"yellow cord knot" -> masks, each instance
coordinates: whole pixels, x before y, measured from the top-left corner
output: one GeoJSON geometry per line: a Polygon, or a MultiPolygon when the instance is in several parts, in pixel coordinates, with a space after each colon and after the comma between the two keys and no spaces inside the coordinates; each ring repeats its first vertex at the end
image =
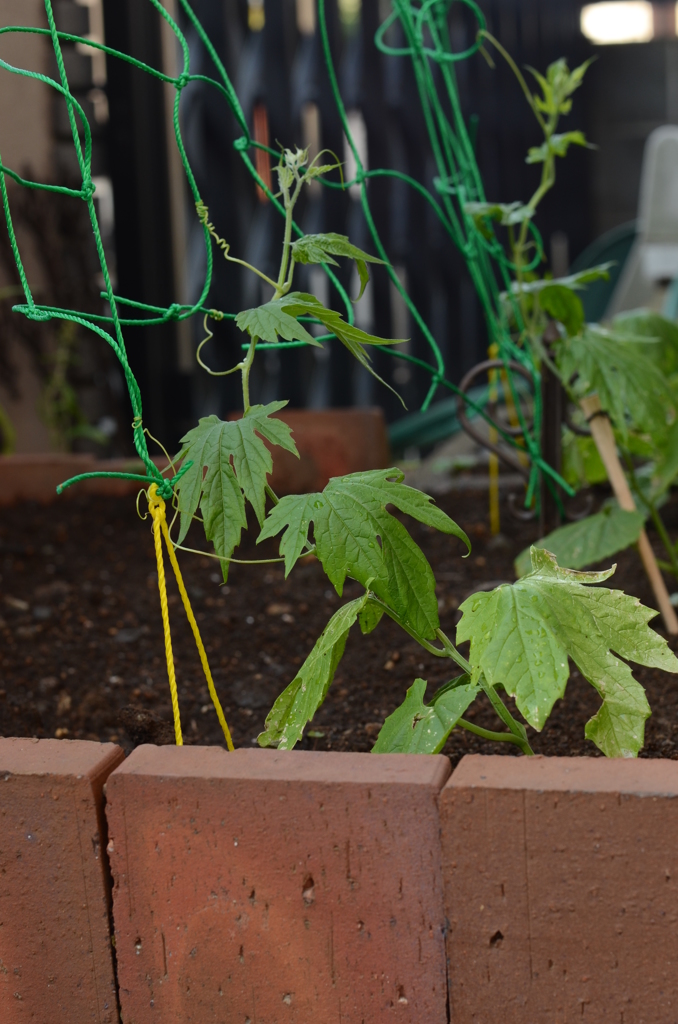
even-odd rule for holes
{"type": "Polygon", "coordinates": [[[166,659],[174,721],[176,745],[183,745],[174,660],[172,646],[162,545],[162,537],[164,539],[187,617],[193,633],[211,698],[224,733],[228,749],[232,752],[234,748],[230,732],[218,697],[199,630],[183,580],[166,521],[166,504],[158,489],[158,485],[154,483],[149,487],[147,494],[149,511],[153,521],[153,530],[158,577],[158,582],[165,643],[166,659]]]}
{"type": "Polygon", "coordinates": [[[148,501],[149,511],[154,518],[156,511],[165,516],[166,506],[164,499],[159,495],[158,491],[157,484],[153,483],[149,488],[148,493],[148,501]]]}

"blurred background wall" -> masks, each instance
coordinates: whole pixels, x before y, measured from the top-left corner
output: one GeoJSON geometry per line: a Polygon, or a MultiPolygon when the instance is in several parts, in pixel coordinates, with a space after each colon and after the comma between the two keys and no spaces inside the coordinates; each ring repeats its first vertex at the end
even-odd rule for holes
{"type": "MultiPolygon", "coordinates": [[[[538,223],[553,270],[559,275],[598,234],[635,219],[643,144],[653,127],[678,121],[678,52],[674,4],[654,4],[651,36],[642,43],[596,47],[580,29],[581,4],[572,0],[481,0],[489,28],[520,64],[541,69],[563,55],[572,66],[596,56],[564,127],[584,129],[597,150],[574,150],[559,166],[559,183],[540,209],[538,223]]],[[[171,88],[79,45],[64,44],[72,89],[89,113],[95,136],[93,171],[106,246],[120,295],[163,306],[199,295],[204,267],[201,232],[185,191],[171,135],[171,88]]],[[[264,142],[332,149],[344,160],[345,146],[324,67],[313,0],[197,0],[194,4],[234,82],[253,134],[264,142]]],[[[9,311],[15,296],[0,291],[0,402],[15,424],[17,451],[48,447],[90,448],[107,455],[126,451],[130,434],[119,372],[101,343],[90,337],[64,338],[52,324],[38,332],[9,311]],[[44,408],[61,357],[78,411],[44,408]]],[[[344,101],[369,167],[396,167],[431,185],[434,169],[407,60],[377,53],[373,33],[391,9],[388,0],[327,0],[332,46],[344,101]]],[[[395,267],[433,331],[454,381],[484,355],[487,344],[481,312],[461,259],[428,214],[424,203],[403,184],[383,179],[369,184],[375,219],[395,267]]],[[[240,132],[224,101],[205,84],[192,83],[182,98],[182,123],[187,149],[212,220],[236,253],[270,271],[278,258],[281,227],[277,213],[258,193],[232,144],[240,132]]],[[[140,381],[148,427],[172,446],[199,415],[225,414],[239,404],[233,380],[209,378],[196,368],[193,351],[203,336],[201,317],[192,323],[127,331],[130,361],[140,381]]],[[[499,60],[494,70],[478,55],[456,66],[465,115],[471,120],[489,200],[526,200],[534,189],[539,170],[525,164],[526,149],[538,142],[538,130],[511,73],[499,60]]],[[[12,187],[12,202],[37,290],[72,308],[100,308],[100,280],[78,200],[58,204],[12,187]]],[[[77,178],[64,103],[46,88],[0,70],[0,152],[5,163],[29,177],[64,182],[77,178]]],[[[295,407],[382,404],[390,420],[403,413],[398,402],[351,361],[340,345],[264,355],[253,383],[254,401],[288,396],[295,407]]],[[[59,28],[100,39],[174,75],[180,55],[150,4],[139,0],[57,0],[54,5],[59,28]]],[[[426,359],[427,349],[385,274],[378,268],[357,312],[359,326],[385,336],[410,337],[410,351],[426,359]]],[[[316,187],[306,194],[297,219],[306,231],[335,230],[369,249],[371,245],[356,197],[316,187]]],[[[218,258],[208,305],[233,312],[265,300],[256,278],[218,258]]],[[[54,70],[49,44],[38,37],[0,37],[0,56],[16,65],[54,70]]],[[[378,354],[375,367],[401,392],[411,410],[422,400],[429,378],[378,354]]],[[[241,337],[227,322],[217,325],[204,355],[216,369],[230,365],[239,357],[241,337]]],[[[0,24],[46,24],[42,0],[0,0],[0,24]]],[[[465,5],[454,3],[450,11],[453,40],[460,51],[470,44],[476,28],[465,5]]],[[[188,34],[193,71],[212,74],[209,56],[177,12],[177,0],[165,0],[188,34]]],[[[306,267],[297,282],[332,302],[323,277],[306,267]]],[[[4,236],[0,246],[0,288],[16,286],[4,236]]],[[[350,272],[342,270],[344,284],[354,287],[350,272]]]]}

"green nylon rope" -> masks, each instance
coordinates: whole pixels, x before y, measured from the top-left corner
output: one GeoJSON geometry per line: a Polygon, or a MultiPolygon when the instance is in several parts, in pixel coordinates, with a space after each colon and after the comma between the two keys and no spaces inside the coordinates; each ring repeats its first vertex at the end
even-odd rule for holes
{"type": "MultiPolygon", "coordinates": [[[[174,87],[173,129],[184,172],[195,204],[202,202],[182,138],[179,116],[181,93],[190,82],[199,81],[213,86],[227,102],[243,134],[233,143],[249,173],[283,217],[283,207],[257,172],[247,151],[256,147],[277,157],[277,151],[252,140],[236,91],[208,35],[187,0],[178,1],[213,62],[218,77],[191,74],[189,45],[183,33],[159,0],[149,0],[176,37],[181,50],[183,69],[174,77],[109,46],[56,30],[51,0],[44,0],[49,28],[10,26],[0,28],[0,34],[24,33],[50,36],[60,81],[0,61],[0,69],[43,82],[64,97],[82,183],[80,190],[27,180],[0,161],[0,193],[11,247],[26,300],[12,308],[33,320],[66,319],[96,333],[110,345],[121,363],[133,410],[134,443],[148,476],[113,473],[82,474],[60,485],[60,489],[91,475],[155,481],[162,497],[168,500],[183,470],[165,480],[149,456],[143,425],[141,395],[127,358],[122,327],[145,326],[187,319],[199,312],[220,319],[234,319],[235,315],[205,307],[213,276],[213,246],[207,227],[203,225],[206,261],[205,279],[197,302],[163,307],[114,295],[94,205],[94,187],[91,176],[92,134],[83,109],[70,92],[61,49],[61,42],[85,43],[174,87]],[[66,195],[86,201],[104,283],[102,295],[109,304],[110,316],[37,304],[32,296],[13,227],[5,175],[25,187],[66,195]],[[121,317],[119,306],[138,311],[143,317],[121,317]],[[82,123],[84,149],[77,123],[82,123]]],[[[549,486],[557,485],[572,494],[571,488],[541,458],[539,439],[542,412],[538,371],[527,351],[513,342],[500,295],[499,281],[513,306],[513,313],[520,327],[520,316],[511,291],[510,271],[514,269],[498,240],[487,241],[463,208],[468,200],[484,201],[484,192],[472,141],[462,115],[453,65],[478,51],[480,40],[459,54],[451,50],[446,15],[453,2],[460,2],[471,10],[481,30],[486,22],[475,0],[427,0],[419,6],[412,0],[392,0],[393,10],[375,34],[375,44],[381,52],[411,59],[425,123],[439,174],[433,183],[438,198],[412,176],[389,168],[365,170],[348,122],[331,55],[324,0],[318,0],[318,20],[322,47],[334,101],[358,171],[350,183],[322,181],[328,188],[360,187],[362,208],[372,240],[391,280],[430,347],[434,365],[409,354],[386,348],[381,349],[430,373],[432,382],[421,408],[427,410],[439,386],[460,394],[471,408],[489,420],[486,412],[445,377],[444,359],[431,331],[392,267],[370,211],[367,181],[387,176],[402,180],[426,201],[465,260],[482,305],[490,337],[505,364],[513,358],[525,366],[533,380],[534,410],[532,431],[528,430],[508,365],[507,374],[532,465],[526,502],[532,501],[540,471],[546,475],[549,486]],[[399,22],[408,46],[394,49],[384,42],[388,29],[399,22]],[[440,97],[433,67],[444,84],[444,98],[440,97]]],[[[354,323],[354,305],[330,266],[321,265],[344,305],[348,322],[354,323]]],[[[529,224],[535,240],[534,267],[542,260],[543,248],[537,228],[529,224]]],[[[302,341],[260,347],[297,348],[302,341]]],[[[521,447],[515,438],[500,431],[505,440],[516,448],[521,447]]],[[[296,223],[293,228],[299,238],[303,233],[296,223]]]]}

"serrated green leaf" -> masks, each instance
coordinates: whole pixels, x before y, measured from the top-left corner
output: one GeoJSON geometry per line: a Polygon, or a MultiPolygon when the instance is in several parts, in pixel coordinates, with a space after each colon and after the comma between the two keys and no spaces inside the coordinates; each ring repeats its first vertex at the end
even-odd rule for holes
{"type": "Polygon", "coordinates": [[[512,289],[513,293],[530,294],[538,293],[545,288],[549,288],[555,285],[563,286],[572,290],[583,290],[587,284],[603,279],[609,279],[610,269],[614,266],[614,262],[607,262],[561,278],[538,278],[532,281],[512,282],[512,289]]]}
{"type": "Polygon", "coordinates": [[[216,415],[200,419],[198,426],[190,430],[182,439],[182,447],[176,459],[182,462],[189,460],[193,463],[178,482],[176,488],[180,513],[180,530],[178,542],[182,544],[199,506],[204,482],[204,471],[215,442],[214,433],[220,421],[216,415]]]}
{"type": "Polygon", "coordinates": [[[264,521],[266,477],[272,470],[272,458],[261,437],[299,456],[289,428],[282,420],[272,418],[273,414],[283,409],[287,402],[273,402],[265,406],[253,405],[240,420],[225,422],[214,415],[201,419],[198,425],[184,436],[177,461],[191,460],[193,464],[177,484],[178,503],[181,515],[179,543],[183,541],[199,505],[205,520],[211,523],[216,553],[225,558],[230,558],[241,534],[238,529],[236,544],[230,545],[235,533],[225,525],[219,526],[220,517],[234,513],[230,503],[232,484],[229,477],[218,484],[213,473],[218,472],[227,477],[230,472],[244,496],[252,504],[260,524],[264,521]]]}
{"type": "Polygon", "coordinates": [[[525,163],[532,164],[544,162],[551,156],[565,157],[571,144],[590,148],[582,131],[572,131],[561,134],[554,134],[539,147],[530,147],[525,163]]]}
{"type": "Polygon", "coordinates": [[[573,388],[580,397],[597,392],[603,410],[608,413],[614,426],[623,438],[627,437],[630,423],[642,432],[664,431],[675,415],[672,396],[666,380],[652,360],[640,360],[635,347],[628,344],[623,337],[615,336],[598,325],[587,325],[580,335],[561,340],[556,345],[556,360],[560,374],[566,382],[574,380],[573,388]]]}
{"type": "Polygon", "coordinates": [[[540,305],[549,316],[563,324],[569,336],[578,335],[585,324],[585,315],[583,305],[580,299],[573,290],[563,285],[551,284],[543,288],[538,294],[538,300],[540,305]]]}
{"type": "Polygon", "coordinates": [[[292,681],[278,697],[266,719],[265,731],[258,736],[258,744],[263,747],[276,746],[280,749],[292,749],[302,736],[305,726],[313,717],[325,698],[344,651],[349,631],[368,601],[366,594],[344,606],[334,613],[317,642],[292,681]]]}
{"type": "Polygon", "coordinates": [[[582,84],[585,73],[593,62],[594,58],[589,58],[570,73],[567,85],[567,90],[568,94],[572,94],[582,84]]]}
{"type": "Polygon", "coordinates": [[[358,362],[373,376],[397,396],[397,392],[380,377],[371,366],[371,358],[363,346],[401,344],[408,339],[384,339],[367,333],[352,325],[346,323],[340,313],[326,308],[315,296],[306,293],[292,292],[285,297],[285,308],[292,316],[309,315],[315,317],[344,344],[358,362]]]}
{"type": "Polygon", "coordinates": [[[622,592],[588,585],[605,581],[615,569],[600,573],[582,572],[559,567],[553,553],[532,548],[532,572],[511,586],[502,586],[490,593],[476,593],[461,605],[462,618],[457,631],[457,641],[471,640],[470,660],[475,681],[482,672],[490,685],[502,684],[515,699],[520,712],[535,729],[542,729],[556,699],[563,696],[569,673],[568,656],[603,698],[603,708],[587,725],[586,733],[607,756],[636,756],[643,744],[644,722],[651,712],[642,687],[634,680],[630,668],[612,653],[640,664],[678,673],[678,662],[664,639],[646,625],[657,613],[622,592]]]}
{"type": "Polygon", "coordinates": [[[280,191],[282,191],[291,187],[294,181],[294,173],[293,169],[281,160],[280,164],[276,167],[276,171],[278,178],[278,183],[280,191]]]}
{"type": "Polygon", "coordinates": [[[516,201],[508,204],[481,202],[468,202],[464,204],[464,210],[472,219],[483,235],[488,239],[492,239],[492,231],[486,223],[487,220],[498,222],[503,226],[510,226],[520,223],[533,217],[535,213],[534,209],[516,201]]]}
{"type": "Polygon", "coordinates": [[[623,312],[614,318],[611,325],[611,331],[614,336],[627,338],[630,344],[638,342],[637,350],[639,358],[648,358],[657,364],[661,372],[667,376],[678,373],[678,324],[650,310],[639,309],[623,312]]]}
{"type": "Polygon", "coordinates": [[[325,174],[340,167],[341,163],[334,163],[336,164],[316,165],[308,168],[304,175],[304,180],[309,182],[314,179],[320,177],[325,174]]]}
{"type": "Polygon", "coordinates": [[[651,471],[651,484],[649,496],[656,502],[660,496],[665,494],[678,477],[678,420],[676,420],[658,443],[655,434],[654,464],[651,471]]]}
{"type": "Polygon", "coordinates": [[[643,688],[636,682],[627,666],[620,663],[626,671],[620,674],[623,678],[613,678],[603,691],[597,687],[604,698],[603,703],[596,715],[585,724],[585,736],[599,747],[607,756],[636,757],[644,743],[644,722],[651,712],[643,688]]]}
{"type": "MultiPolygon", "coordinates": [[[[550,551],[556,558],[559,566],[576,569],[604,560],[636,543],[644,524],[645,515],[638,510],[631,512],[623,510],[615,503],[604,508],[598,513],[558,528],[533,546],[550,551]]],[[[520,577],[532,571],[530,548],[526,548],[515,561],[516,574],[520,577]]]]}
{"type": "Polygon", "coordinates": [[[262,441],[260,437],[298,456],[289,426],[281,420],[272,419],[272,414],[285,406],[286,402],[273,402],[266,406],[258,405],[252,406],[241,419],[229,422],[222,434],[222,442],[231,450],[235,472],[246,498],[253,507],[259,523],[263,524],[265,513],[265,496],[266,478],[273,471],[271,454],[262,441]]]}
{"type": "Polygon", "coordinates": [[[566,59],[562,58],[550,64],[545,77],[531,67],[527,68],[539,84],[542,91],[542,97],[534,96],[535,104],[541,112],[550,115],[564,115],[570,112],[572,103],[569,98],[581,84],[585,73],[591,62],[591,58],[570,72],[566,59]]]}
{"type": "MultiPolygon", "coordinates": [[[[230,464],[230,453],[220,446],[210,459],[210,463],[203,485],[201,504],[206,538],[214,543],[215,553],[229,557],[240,542],[241,532],[247,525],[243,493],[230,464]]],[[[221,565],[224,582],[228,579],[229,561],[222,561],[221,565]]]]}
{"type": "Polygon", "coordinates": [[[290,571],[303,550],[312,520],[317,557],[340,596],[347,574],[373,591],[422,637],[432,638],[439,624],[433,573],[425,557],[401,523],[385,509],[390,503],[402,512],[447,534],[457,536],[471,550],[467,535],[423,493],[402,483],[404,477],[400,470],[392,468],[358,473],[332,479],[322,493],[283,497],[278,505],[270,511],[257,542],[285,531],[279,550],[286,560],[286,574],[290,571]]]}
{"type": "Polygon", "coordinates": [[[577,490],[588,485],[601,483],[607,480],[607,472],[594,441],[592,437],[578,435],[568,429],[564,429],[562,439],[562,467],[561,472],[565,480],[577,490]]]}
{"type": "MultiPolygon", "coordinates": [[[[610,328],[612,337],[624,342],[629,352],[634,353],[639,367],[651,362],[662,377],[676,407],[678,403],[678,325],[651,311],[640,309],[622,313],[615,317],[610,328]]],[[[669,425],[657,425],[651,430],[646,431],[642,438],[633,438],[635,453],[652,461],[653,465],[647,467],[648,496],[654,501],[661,500],[678,475],[678,420],[669,425]],[[645,451],[638,452],[639,444],[643,439],[646,443],[645,451]]],[[[631,448],[630,437],[625,443],[631,448]]]]}
{"type": "Polygon", "coordinates": [[[474,594],[461,605],[463,617],[457,629],[457,643],[471,639],[471,661],[474,681],[483,672],[489,685],[503,684],[507,692],[515,697],[517,706],[523,716],[534,728],[541,730],[552,709],[555,700],[563,696],[569,672],[566,653],[556,636],[544,624],[544,612],[538,597],[530,604],[532,593],[524,591],[524,581],[532,579],[530,574],[512,586],[505,585],[491,592],[474,594]]]}
{"type": "Polygon", "coordinates": [[[278,343],[278,335],[285,340],[292,341],[299,340],[318,347],[323,347],[290,313],[283,308],[288,295],[266,303],[258,307],[246,310],[236,314],[236,323],[240,330],[269,343],[278,343]]]}
{"type": "Polygon", "coordinates": [[[334,233],[307,235],[295,241],[291,246],[292,256],[295,262],[302,264],[318,264],[327,263],[338,265],[332,256],[339,256],[351,259],[355,261],[361,283],[360,291],[356,301],[362,297],[365,288],[369,280],[369,275],[366,264],[371,263],[383,264],[383,261],[367,253],[351,243],[347,236],[334,233]]]}
{"type": "Polygon", "coordinates": [[[315,317],[342,341],[348,339],[360,345],[379,345],[402,344],[409,339],[384,339],[367,333],[356,327],[345,322],[340,312],[328,309],[312,294],[297,292],[291,292],[278,301],[283,303],[286,310],[293,316],[307,315],[315,317]]]}
{"type": "Polygon", "coordinates": [[[382,619],[384,612],[384,607],[373,601],[368,600],[359,614],[359,624],[363,635],[367,635],[373,631],[382,619]]]}
{"type": "Polygon", "coordinates": [[[422,678],[416,679],[408,691],[404,702],[386,719],[371,753],[410,753],[435,754],[441,751],[450,733],[478,693],[479,685],[471,682],[466,674],[454,681],[455,686],[443,688],[428,705],[423,701],[427,683],[422,678]]]}

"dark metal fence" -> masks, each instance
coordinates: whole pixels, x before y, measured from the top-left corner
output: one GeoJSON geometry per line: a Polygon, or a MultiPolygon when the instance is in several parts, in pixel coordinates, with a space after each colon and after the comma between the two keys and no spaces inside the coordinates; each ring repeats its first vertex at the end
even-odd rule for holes
{"type": "MultiPolygon", "coordinates": [[[[314,3],[303,0],[249,0],[196,0],[194,6],[231,75],[253,134],[262,141],[330,149],[345,160],[344,141],[314,23],[314,3]]],[[[169,299],[159,293],[171,274],[153,268],[153,259],[170,260],[166,192],[168,187],[161,86],[152,81],[137,85],[135,70],[120,65],[109,72],[111,172],[118,213],[116,231],[121,293],[163,305],[169,299]],[[131,145],[137,154],[132,177],[118,157],[131,145]],[[155,258],[142,245],[144,235],[159,247],[155,258]]],[[[430,186],[435,173],[409,60],[378,53],[372,38],[391,8],[387,0],[362,0],[362,5],[333,0],[327,4],[332,45],[342,93],[356,138],[361,139],[368,166],[398,168],[430,186]]],[[[399,180],[371,180],[369,187],[374,218],[392,261],[440,345],[451,379],[457,380],[485,354],[487,343],[481,311],[463,262],[419,196],[399,180]]],[[[182,99],[182,121],[189,155],[212,220],[235,253],[273,273],[281,236],[280,217],[256,190],[232,144],[241,133],[223,100],[207,86],[192,82],[182,99]]],[[[538,130],[509,70],[499,63],[494,70],[479,55],[456,65],[464,111],[474,126],[477,152],[490,200],[526,200],[535,187],[537,170],[524,164],[526,150],[537,141],[538,130]]],[[[403,413],[397,400],[356,365],[339,344],[322,351],[266,352],[252,385],[258,400],[288,397],[294,407],[380,403],[391,419],[403,413]]],[[[488,0],[482,3],[490,28],[519,62],[543,70],[550,61],[565,55],[573,66],[589,53],[578,28],[579,4],[570,0],[488,0]]],[[[161,425],[164,436],[177,436],[196,415],[227,412],[239,403],[229,379],[216,380],[203,374],[182,375],[172,355],[173,324],[138,342],[136,368],[143,380],[145,363],[161,383],[146,399],[149,422],[161,425]],[[168,410],[179,402],[183,415],[169,423],[168,410]]],[[[574,255],[590,241],[588,195],[591,155],[581,150],[559,165],[559,185],[540,211],[539,224],[547,246],[554,240],[556,260],[567,261],[565,241],[574,255]]],[[[412,354],[427,358],[426,344],[384,271],[377,268],[368,292],[357,308],[358,325],[385,336],[407,336],[412,354]]],[[[305,231],[338,230],[369,250],[370,244],[360,205],[353,196],[316,186],[308,191],[297,218],[305,231]]],[[[157,64],[160,48],[159,27],[138,0],[105,0],[107,41],[157,64]]],[[[232,312],[263,301],[259,280],[218,259],[209,305],[232,312]]],[[[379,352],[375,367],[403,396],[410,410],[422,401],[430,380],[379,352]]],[[[238,359],[242,338],[231,323],[216,324],[213,339],[204,350],[212,365],[223,368],[238,359]]],[[[202,277],[202,234],[193,212],[188,210],[186,248],[189,300],[202,277]]],[[[456,49],[469,46],[476,24],[462,3],[452,3],[449,16],[456,49]]],[[[211,72],[209,56],[186,24],[194,72],[211,72]]],[[[324,287],[324,280],[308,267],[297,283],[308,291],[324,287]]],[[[577,95],[570,120],[572,127],[586,127],[582,94],[577,95]]],[[[202,321],[195,318],[192,343],[202,340],[202,321]]],[[[350,272],[342,268],[342,283],[352,288],[350,272]]]]}

